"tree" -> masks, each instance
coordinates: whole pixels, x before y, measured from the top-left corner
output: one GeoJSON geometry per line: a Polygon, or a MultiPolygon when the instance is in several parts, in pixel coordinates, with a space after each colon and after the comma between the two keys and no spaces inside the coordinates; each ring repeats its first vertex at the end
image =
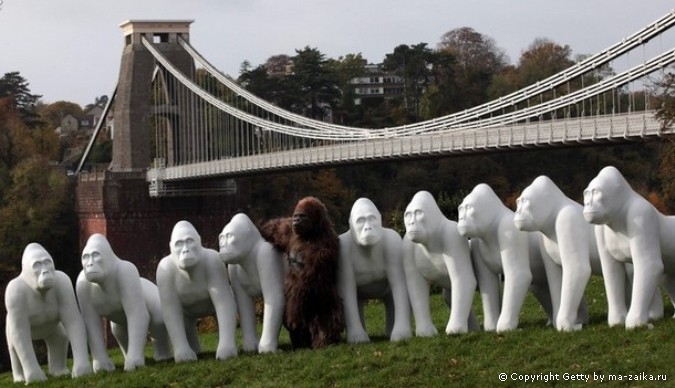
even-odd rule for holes
{"type": "Polygon", "coordinates": [[[466,109],[486,102],[488,98],[487,91],[492,81],[492,77],[503,69],[508,63],[508,58],[502,49],[498,48],[494,40],[490,37],[479,33],[469,27],[463,27],[446,32],[437,46],[438,51],[451,53],[456,58],[455,73],[456,85],[465,97],[461,102],[460,109],[466,109]]]}
{"type": "Polygon", "coordinates": [[[675,123],[675,74],[669,72],[664,75],[662,79],[656,82],[654,86],[659,96],[660,106],[657,110],[656,116],[662,123],[662,129],[671,128],[675,123]]]}
{"type": "MultiPolygon", "coordinates": [[[[0,208],[0,219],[12,221],[0,223],[0,257],[20,257],[24,246],[33,241],[38,241],[46,247],[50,247],[50,251],[55,258],[59,257],[63,260],[73,253],[66,248],[72,248],[77,245],[77,238],[72,236],[73,226],[74,205],[72,201],[72,188],[65,174],[61,171],[49,167],[49,160],[43,156],[38,155],[24,159],[11,172],[12,184],[6,195],[5,205],[0,208]]],[[[69,263],[56,259],[58,267],[63,267],[69,263]]]]}
{"type": "Polygon", "coordinates": [[[336,60],[331,59],[327,60],[327,66],[330,71],[335,74],[335,78],[338,86],[341,92],[341,100],[337,107],[334,108],[334,121],[339,122],[343,124],[352,125],[362,119],[363,110],[356,106],[354,101],[356,96],[351,80],[355,78],[364,76],[366,72],[365,66],[367,65],[367,61],[362,57],[361,53],[357,54],[349,54],[340,57],[336,60]]]}
{"type": "Polygon", "coordinates": [[[13,106],[13,101],[11,97],[0,98],[0,164],[7,172],[11,171],[18,162],[32,154],[34,150],[28,128],[19,115],[17,110],[13,106]]]}
{"type": "Polygon", "coordinates": [[[411,121],[417,121],[420,116],[420,104],[422,95],[429,83],[431,78],[431,69],[435,60],[435,56],[432,50],[428,48],[426,43],[420,43],[416,45],[410,46],[404,44],[396,47],[393,53],[386,54],[383,64],[383,68],[389,71],[393,71],[404,80],[404,89],[403,104],[408,115],[411,116],[411,121]]]}
{"type": "Polygon", "coordinates": [[[35,126],[39,124],[39,117],[35,112],[35,105],[42,96],[36,95],[30,93],[29,84],[18,72],[8,72],[0,80],[0,98],[5,97],[9,97],[13,108],[17,111],[19,116],[25,124],[31,127],[35,126]]]}
{"type": "MultiPolygon", "coordinates": [[[[661,158],[659,168],[659,176],[661,183],[664,203],[671,212],[675,212],[675,142],[671,139],[670,141],[663,144],[660,154],[661,158]]],[[[672,129],[675,124],[675,74],[668,72],[659,81],[655,82],[655,89],[658,94],[658,102],[661,106],[657,109],[656,118],[661,121],[662,130],[672,129]]]]}
{"type": "Polygon", "coordinates": [[[259,97],[271,103],[286,109],[291,109],[292,101],[289,96],[283,77],[270,76],[266,65],[260,65],[257,67],[243,71],[238,78],[238,82],[249,91],[259,97]]]}
{"type": "Polygon", "coordinates": [[[431,83],[422,97],[420,115],[426,120],[446,115],[458,111],[462,105],[461,100],[463,94],[456,85],[455,68],[457,62],[456,58],[451,52],[445,51],[437,51],[435,55],[435,59],[432,70],[432,78],[431,83]]]}
{"type": "Polygon", "coordinates": [[[551,75],[558,73],[574,64],[574,62],[571,58],[571,48],[567,45],[562,46],[550,40],[543,38],[537,38],[521,55],[518,66],[521,80],[520,88],[544,79],[551,75]]]}
{"type": "Polygon", "coordinates": [[[337,105],[341,93],[338,87],[336,75],[330,69],[327,65],[327,61],[324,54],[315,48],[307,47],[301,50],[296,50],[296,54],[292,59],[292,74],[288,77],[291,84],[291,91],[296,92],[297,99],[294,108],[295,111],[303,114],[308,117],[316,119],[322,119],[329,115],[333,107],[337,105]]]}
{"type": "Polygon", "coordinates": [[[516,91],[521,87],[520,75],[518,70],[515,66],[509,65],[493,76],[492,81],[487,91],[489,100],[493,100],[516,91]]]}
{"type": "Polygon", "coordinates": [[[65,101],[58,101],[51,104],[43,105],[37,111],[48,127],[55,129],[61,126],[61,120],[69,114],[77,118],[81,117],[83,113],[82,108],[76,103],[65,101]]]}
{"type": "Polygon", "coordinates": [[[675,142],[671,141],[663,144],[661,150],[660,155],[661,157],[658,174],[661,182],[661,190],[663,194],[663,200],[665,205],[672,214],[675,214],[675,142]]]}

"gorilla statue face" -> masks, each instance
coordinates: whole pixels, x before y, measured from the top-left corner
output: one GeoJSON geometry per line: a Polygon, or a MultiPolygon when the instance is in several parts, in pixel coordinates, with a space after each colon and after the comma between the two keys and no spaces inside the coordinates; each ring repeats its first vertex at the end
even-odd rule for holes
{"type": "Polygon", "coordinates": [[[24,250],[22,258],[22,269],[21,276],[32,289],[39,292],[44,292],[49,290],[55,285],[55,268],[53,260],[51,256],[40,244],[34,243],[30,243],[24,250]]]}
{"type": "Polygon", "coordinates": [[[247,257],[256,242],[260,237],[259,233],[249,218],[249,217],[242,213],[233,216],[231,220],[223,229],[219,237],[219,255],[222,261],[227,264],[238,264],[247,257]]]}
{"type": "Polygon", "coordinates": [[[187,270],[195,266],[198,262],[201,255],[201,238],[192,224],[187,221],[179,221],[174,227],[173,231],[172,231],[170,243],[171,255],[178,268],[182,270],[187,270]]]}
{"type": "Polygon", "coordinates": [[[363,246],[371,246],[377,244],[380,240],[383,234],[382,229],[381,214],[372,202],[368,199],[364,198],[359,198],[354,204],[351,211],[349,220],[350,230],[357,244],[363,246]]]}
{"type": "Polygon", "coordinates": [[[458,232],[464,237],[470,238],[473,237],[479,237],[488,230],[495,214],[499,208],[499,206],[503,206],[500,200],[489,186],[485,184],[479,184],[474,188],[470,194],[466,196],[462,202],[458,207],[458,225],[457,223],[458,232]]]}
{"type": "Polygon", "coordinates": [[[523,191],[516,201],[517,207],[514,217],[514,225],[521,231],[541,231],[554,210],[553,202],[564,196],[554,183],[547,177],[542,175],[538,177],[526,188],[523,191]]]}
{"type": "Polygon", "coordinates": [[[539,203],[532,196],[530,192],[526,188],[516,200],[517,208],[514,217],[514,224],[520,231],[538,231],[538,223],[536,217],[539,203]]]}
{"type": "Polygon", "coordinates": [[[625,192],[633,191],[618,170],[610,166],[602,169],[598,175],[589,184],[587,188],[583,191],[584,201],[583,216],[586,221],[593,224],[604,224],[610,221],[616,211],[625,200],[625,192]]]}
{"type": "Polygon", "coordinates": [[[404,213],[404,221],[406,229],[406,235],[412,241],[418,243],[427,243],[433,235],[435,230],[443,217],[441,212],[432,195],[426,191],[419,191],[413,198],[407,207],[404,213]]]}
{"type": "Polygon", "coordinates": [[[112,272],[117,259],[107,239],[102,234],[93,234],[88,240],[83,250],[81,259],[84,273],[87,280],[94,283],[102,283],[112,272]]]}

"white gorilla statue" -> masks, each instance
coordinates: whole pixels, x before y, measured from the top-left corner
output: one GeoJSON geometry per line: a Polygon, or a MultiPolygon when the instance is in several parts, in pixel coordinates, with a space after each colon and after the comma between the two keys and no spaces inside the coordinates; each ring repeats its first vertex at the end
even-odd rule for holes
{"type": "Polygon", "coordinates": [[[557,313],[553,322],[557,330],[564,331],[578,330],[589,320],[584,300],[584,292],[591,274],[602,275],[602,271],[593,226],[584,221],[582,205],[569,198],[547,176],[539,176],[523,191],[518,199],[514,223],[520,230],[542,232],[542,254],[545,260],[554,309],[557,313]]]}
{"type": "Polygon", "coordinates": [[[446,218],[442,213],[432,195],[426,191],[421,191],[415,194],[404,213],[406,233],[403,239],[404,265],[408,290],[416,325],[416,336],[434,336],[438,333],[431,319],[429,297],[430,282],[442,286],[445,302],[451,309],[450,317],[445,330],[447,334],[465,333],[471,330],[479,330],[479,326],[472,311],[472,302],[477,283],[472,266],[468,241],[460,235],[457,229],[457,223],[446,218]]]}
{"type": "Polygon", "coordinates": [[[7,311],[6,322],[6,336],[14,382],[32,383],[46,380],[46,376],[38,363],[32,341],[37,340],[44,340],[47,345],[49,374],[56,376],[69,374],[67,363],[69,342],[72,349],[73,360],[72,377],[77,377],[93,373],[89,363],[85,327],[77,303],[72,283],[68,276],[61,271],[56,270],[51,256],[39,243],[30,243],[25,247],[22,258],[22,272],[8,283],[5,293],[5,303],[7,311]]]}
{"type": "Polygon", "coordinates": [[[170,241],[170,254],[161,260],[157,269],[157,281],[164,320],[173,348],[175,362],[195,361],[201,349],[197,333],[196,323],[198,318],[215,314],[217,320],[219,337],[216,352],[216,359],[223,360],[238,355],[235,339],[237,308],[229,282],[227,268],[220,259],[217,251],[203,247],[200,236],[192,224],[187,221],[179,221],[173,228],[170,241]]]}
{"type": "Polygon", "coordinates": [[[675,216],[666,216],[660,213],[645,199],[633,190],[619,171],[615,167],[609,166],[602,169],[584,191],[584,202],[583,215],[586,221],[600,226],[594,229],[603,272],[608,303],[608,322],[610,326],[625,324],[625,328],[634,328],[648,324],[649,319],[661,318],[650,313],[650,306],[658,295],[657,287],[660,281],[672,301],[675,300],[675,216]],[[624,293],[625,269],[622,263],[632,263],[634,271],[630,306],[627,310],[624,293]]]}
{"type": "Polygon", "coordinates": [[[528,290],[532,290],[535,297],[539,300],[551,320],[552,308],[545,268],[539,250],[539,240],[536,234],[519,231],[514,224],[514,212],[507,208],[487,184],[479,184],[464,199],[458,207],[458,230],[461,235],[470,239],[471,254],[483,304],[484,316],[484,330],[501,332],[517,329],[520,312],[528,290]],[[500,297],[500,275],[504,276],[503,297],[500,297]]]}
{"type": "Polygon", "coordinates": [[[340,235],[340,250],[337,287],[339,293],[343,300],[347,338],[348,343],[369,342],[369,337],[365,329],[363,310],[365,299],[380,299],[384,302],[386,317],[386,330],[391,342],[411,338],[410,308],[402,256],[402,238],[392,229],[382,227],[381,214],[372,201],[366,198],[360,198],[354,202],[349,219],[350,230],[340,235]]]}
{"type": "Polygon", "coordinates": [[[112,371],[115,367],[107,354],[101,318],[107,318],[110,322],[111,330],[125,356],[124,369],[128,372],[145,365],[144,350],[149,329],[153,343],[155,360],[163,360],[171,357],[170,344],[162,316],[158,290],[155,284],[140,276],[135,265],[116,256],[107,239],[102,234],[93,234],[88,240],[83,250],[81,259],[83,268],[78,277],[76,284],[76,293],[85,324],[95,372],[101,370],[112,371]]]}
{"type": "Polygon", "coordinates": [[[227,265],[231,284],[237,304],[242,332],[245,351],[257,351],[261,353],[278,351],[278,338],[281,328],[285,304],[284,293],[284,273],[283,260],[280,253],[262,237],[259,231],[247,215],[240,213],[233,216],[229,223],[225,226],[219,237],[220,258],[227,265]],[[255,301],[257,297],[262,297],[264,303],[262,335],[259,344],[256,326],[255,301]]]}

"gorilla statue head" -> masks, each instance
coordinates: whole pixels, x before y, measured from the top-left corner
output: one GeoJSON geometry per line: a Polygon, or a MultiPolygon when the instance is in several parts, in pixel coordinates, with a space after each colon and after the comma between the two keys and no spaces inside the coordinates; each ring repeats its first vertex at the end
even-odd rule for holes
{"type": "Polygon", "coordinates": [[[350,231],[357,244],[363,246],[371,246],[377,244],[383,236],[381,214],[372,201],[366,198],[360,198],[355,201],[352,207],[349,220],[350,231]]]}
{"type": "Polygon", "coordinates": [[[54,286],[56,281],[55,274],[55,268],[53,260],[50,254],[38,243],[30,243],[25,247],[22,258],[22,269],[21,276],[28,285],[34,290],[40,292],[44,292],[49,290],[54,286]]]}
{"type": "Polygon", "coordinates": [[[256,227],[247,215],[242,213],[239,213],[234,215],[230,221],[223,229],[219,237],[219,255],[222,261],[227,264],[240,264],[249,254],[257,242],[262,238],[260,233],[256,227]]]}
{"type": "Polygon", "coordinates": [[[435,235],[444,217],[433,196],[428,191],[420,191],[413,196],[411,201],[406,208],[404,215],[404,221],[406,229],[406,236],[413,242],[425,244],[429,242],[435,235]]]}
{"type": "Polygon", "coordinates": [[[480,183],[463,200],[458,207],[458,222],[457,229],[462,236],[468,238],[475,237],[479,237],[488,231],[492,229],[492,225],[501,213],[501,209],[504,205],[488,184],[480,183]]]}
{"type": "Polygon", "coordinates": [[[620,172],[614,166],[609,166],[602,169],[596,177],[592,180],[584,191],[584,202],[583,215],[586,221],[593,224],[605,224],[609,222],[614,218],[616,213],[620,211],[623,204],[630,200],[629,196],[632,191],[630,186],[620,172]]]}
{"type": "Polygon", "coordinates": [[[177,223],[174,227],[171,235],[170,244],[171,255],[178,268],[184,270],[188,270],[196,265],[202,255],[202,251],[201,237],[190,222],[183,220],[177,223]]]}
{"type": "Polygon", "coordinates": [[[111,273],[118,259],[114,253],[107,239],[102,234],[93,234],[88,240],[83,250],[81,258],[84,273],[87,280],[91,282],[98,283],[103,282],[111,273]]]}

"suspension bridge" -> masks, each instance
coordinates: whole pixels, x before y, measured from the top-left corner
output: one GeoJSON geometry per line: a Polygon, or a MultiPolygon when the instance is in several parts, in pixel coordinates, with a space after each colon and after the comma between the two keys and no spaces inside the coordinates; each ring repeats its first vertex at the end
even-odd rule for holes
{"type": "MultiPolygon", "coordinates": [[[[654,57],[646,58],[646,46],[663,37],[675,23],[675,11],[671,11],[652,23],[615,44],[561,72],[503,97],[461,112],[413,124],[384,128],[356,128],[308,118],[280,108],[250,93],[232,78],[216,69],[189,42],[189,21],[127,21],[120,26],[125,30],[126,44],[118,86],[103,114],[114,107],[115,121],[112,171],[143,170],[152,196],[178,195],[193,183],[211,178],[227,178],[264,172],[399,159],[483,152],[500,152],[517,148],[574,146],[591,143],[635,141],[672,134],[672,128],[663,128],[655,118],[654,92],[648,90],[651,76],[675,62],[675,48],[664,50],[659,46],[654,57]],[[146,70],[151,90],[141,90],[121,74],[138,73],[141,68],[146,70]],[[618,70],[616,65],[624,58],[641,58],[637,63],[618,70]],[[150,110],[151,124],[141,132],[138,117],[147,117],[150,110]]],[[[78,168],[79,173],[96,134],[78,168]]]]}

